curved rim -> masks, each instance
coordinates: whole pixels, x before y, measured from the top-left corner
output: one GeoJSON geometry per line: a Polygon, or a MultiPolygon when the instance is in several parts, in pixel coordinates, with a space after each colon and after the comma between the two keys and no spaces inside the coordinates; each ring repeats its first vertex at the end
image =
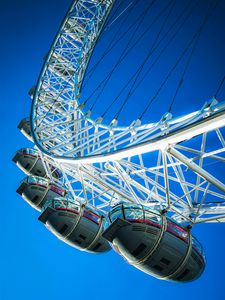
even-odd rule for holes
{"type": "MultiPolygon", "coordinates": [[[[35,117],[35,112],[39,94],[41,90],[41,87],[43,83],[43,78],[50,64],[50,60],[54,54],[54,50],[61,36],[62,31],[70,19],[72,13],[78,11],[78,5],[86,2],[88,4],[96,2],[96,7],[101,5],[105,5],[105,10],[103,15],[102,13],[102,17],[97,24],[99,28],[92,28],[92,30],[97,31],[93,40],[90,48],[87,56],[86,54],[85,60],[81,61],[80,65],[83,69],[81,74],[77,74],[81,71],[78,69],[76,76],[80,75],[79,82],[78,80],[78,85],[74,87],[75,92],[74,103],[77,108],[79,105],[79,101],[77,97],[79,94],[81,89],[84,76],[86,71],[96,43],[101,33],[102,29],[109,14],[115,1],[116,0],[110,0],[100,1],[98,0],[94,1],[76,0],[72,2],[72,3],[66,14],[52,43],[44,64],[43,65],[40,73],[38,78],[35,90],[31,107],[30,120],[32,137],[34,142],[41,151],[48,155],[52,156],[52,152],[51,154],[42,144],[36,133],[34,121],[35,117]]],[[[81,44],[81,49],[85,47],[85,43],[81,44]]],[[[85,114],[78,108],[80,112],[85,118],[85,114]]],[[[87,33],[87,37],[91,31],[91,30],[87,33]]],[[[88,120],[94,123],[91,119],[88,120]]],[[[108,126],[103,126],[104,129],[108,126]]],[[[93,19],[97,18],[95,15],[93,19]]],[[[87,24],[89,20],[88,19],[87,24]]]]}
{"type": "MultiPolygon", "coordinates": [[[[105,125],[99,120],[93,120],[82,110],[82,106],[79,102],[79,96],[83,79],[95,45],[115,0],[100,1],[96,0],[75,0],[70,7],[53,42],[39,77],[31,109],[31,130],[34,142],[43,153],[61,162],[86,163],[92,163],[116,160],[165,148],[208,131],[224,126],[225,103],[218,104],[214,98],[199,111],[177,118],[172,118],[171,114],[165,114],[159,122],[142,125],[139,120],[135,121],[129,126],[121,127],[116,124],[105,125]],[[68,34],[72,35],[74,44],[73,49],[78,49],[78,55],[72,64],[63,55],[68,50],[59,44],[68,38],[68,34]],[[54,73],[58,81],[56,85],[62,89],[56,90],[56,99],[51,95],[53,88],[50,75],[54,77],[54,73]],[[68,90],[71,98],[63,101],[59,99],[67,86],[66,80],[70,81],[68,90]],[[82,16],[87,16],[84,23],[79,23],[82,16]],[[38,129],[37,122],[45,122],[43,126],[38,129]],[[73,23],[73,28],[69,32],[66,28],[73,23]],[[47,89],[43,87],[46,82],[50,83],[47,89]],[[94,8],[91,16],[90,7],[94,8]],[[48,74],[50,67],[54,70],[48,74]],[[72,72],[73,76],[67,77],[72,72]],[[45,95],[42,100],[42,93],[45,95]]],[[[73,50],[69,49],[70,55],[73,50]]],[[[71,45],[72,41],[68,40],[71,45]]]]}

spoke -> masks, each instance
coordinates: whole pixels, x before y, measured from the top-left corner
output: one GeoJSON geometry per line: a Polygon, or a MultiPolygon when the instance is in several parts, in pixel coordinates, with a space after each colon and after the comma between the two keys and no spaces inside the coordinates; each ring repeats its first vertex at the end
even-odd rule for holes
{"type": "Polygon", "coordinates": [[[186,198],[190,207],[193,207],[192,203],[192,199],[190,195],[190,193],[188,187],[185,183],[185,179],[181,168],[179,164],[177,169],[177,167],[178,166],[174,165],[173,161],[170,155],[168,155],[170,161],[173,169],[179,182],[184,193],[184,195],[186,198]],[[178,170],[179,167],[179,172],[178,170]]]}
{"type": "Polygon", "coordinates": [[[213,176],[203,169],[196,164],[192,161],[187,158],[176,150],[172,148],[168,149],[168,152],[177,159],[193,171],[198,175],[202,177],[219,189],[224,193],[225,191],[225,185],[213,176]]]}
{"type": "Polygon", "coordinates": [[[164,170],[164,182],[166,194],[167,204],[166,210],[169,210],[170,208],[170,193],[169,184],[168,175],[167,162],[167,158],[166,151],[163,151],[162,154],[164,170]]]}
{"type": "MultiPolygon", "coordinates": [[[[207,133],[203,134],[202,138],[201,151],[203,153],[205,152],[206,138],[206,134],[207,133]]],[[[196,189],[194,197],[194,202],[197,203],[198,199],[198,193],[199,193],[198,189],[196,189]]],[[[196,185],[197,187],[200,184],[201,178],[198,174],[197,176],[196,185]]],[[[202,156],[199,160],[199,165],[202,169],[203,162],[203,160],[202,156]]]]}

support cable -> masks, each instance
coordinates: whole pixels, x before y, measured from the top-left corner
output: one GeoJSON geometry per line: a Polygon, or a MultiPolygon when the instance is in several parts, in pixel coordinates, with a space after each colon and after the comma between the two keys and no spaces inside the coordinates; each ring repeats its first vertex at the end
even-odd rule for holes
{"type": "MultiPolygon", "coordinates": [[[[149,67],[145,73],[141,78],[137,84],[136,83],[135,90],[131,93],[131,97],[132,96],[134,92],[142,83],[149,74],[155,65],[159,60],[168,47],[176,37],[185,24],[192,14],[198,5],[200,1],[200,0],[196,3],[196,4],[186,16],[182,23],[179,25],[177,29],[169,40],[164,47],[163,47],[158,55],[153,62],[149,67]]],[[[166,33],[160,41],[157,46],[158,47],[161,42],[172,29],[178,22],[180,18],[181,17],[182,17],[185,10],[183,10],[183,11],[181,14],[166,33]]],[[[191,1],[188,3],[191,4],[191,1]]]]}
{"type": "Polygon", "coordinates": [[[177,85],[177,87],[172,100],[169,107],[168,112],[171,112],[172,110],[172,108],[179,92],[184,82],[185,76],[189,67],[195,51],[197,47],[197,45],[199,41],[200,35],[201,37],[202,30],[201,30],[195,40],[193,46],[186,63],[182,74],[179,81],[177,85]]]}
{"type": "MultiPolygon", "coordinates": [[[[163,53],[179,32],[181,30],[185,23],[192,13],[194,11],[195,7],[193,7],[191,11],[188,14],[185,19],[172,36],[169,41],[161,51],[160,53],[147,71],[142,78],[137,84],[135,88],[135,90],[136,90],[138,86],[142,83],[142,81],[148,74],[152,68],[159,59],[163,53]]],[[[152,49],[152,51],[151,55],[155,52],[163,41],[174,27],[177,24],[184,14],[188,9],[191,3],[191,1],[189,1],[188,5],[187,5],[175,21],[169,28],[165,34],[163,36],[158,42],[156,46],[152,49]]],[[[114,104],[119,98],[130,83],[135,77],[138,72],[139,72],[140,66],[136,71],[130,78],[123,87],[115,98],[107,108],[103,114],[102,117],[106,116],[105,115],[114,104]]],[[[134,89],[133,88],[133,92],[131,92],[130,96],[134,93],[134,89]]]]}
{"type": "MultiPolygon", "coordinates": [[[[111,40],[109,41],[108,45],[103,53],[96,63],[87,71],[86,76],[89,75],[86,79],[85,77],[85,83],[83,83],[83,88],[85,87],[92,77],[95,71],[105,57],[121,40],[121,39],[125,37],[127,33],[131,30],[133,26],[131,26],[116,40],[121,30],[126,23],[129,16],[129,15],[138,3],[138,0],[135,0],[137,1],[131,3],[121,12],[119,16],[121,16],[121,14],[126,12],[126,14],[123,19],[121,19],[122,22],[119,27],[116,31],[111,40]]],[[[111,24],[107,26],[105,30],[104,29],[103,34],[107,29],[112,23],[111,24]]],[[[113,20],[113,24],[115,21],[116,20],[113,20]]],[[[118,19],[118,18],[119,17],[115,18],[118,19]]]]}
{"type": "Polygon", "coordinates": [[[217,2],[215,4],[214,0],[211,3],[210,7],[209,7],[206,15],[202,23],[196,33],[195,33],[190,41],[182,52],[181,54],[173,66],[170,70],[162,83],[158,89],[153,97],[152,97],[140,116],[139,118],[141,121],[143,117],[146,113],[151,105],[158,96],[164,86],[167,82],[170,77],[179,64],[181,60],[182,60],[186,53],[190,48],[193,43],[199,34],[203,29],[207,22],[210,16],[211,16],[215,9],[219,1],[219,0],[215,1],[217,2]]]}
{"type": "MultiPolygon", "coordinates": [[[[112,15],[109,15],[108,21],[109,25],[105,26],[105,30],[104,28],[103,32],[107,30],[111,25],[113,22],[114,24],[115,17],[117,18],[116,14],[117,14],[119,10],[122,6],[123,2],[123,0],[121,0],[115,8],[111,14],[112,15]]],[[[133,2],[129,3],[132,4],[132,3],[133,2]]]]}
{"type": "Polygon", "coordinates": [[[92,111],[94,107],[98,101],[101,95],[110,79],[116,69],[123,60],[127,55],[127,51],[129,48],[135,36],[145,19],[148,13],[150,8],[152,7],[156,0],[152,0],[148,5],[144,12],[142,17],[137,24],[134,31],[135,33],[131,35],[124,49],[120,55],[117,61],[112,69],[106,77],[100,84],[99,88],[101,88],[101,89],[96,98],[90,109],[92,111]],[[103,84],[103,86],[101,85],[103,84]],[[101,87],[102,86],[102,89],[101,87]]]}
{"type": "MultiPolygon", "coordinates": [[[[134,5],[134,1],[131,1],[117,16],[116,14],[118,11],[121,5],[122,7],[122,0],[121,2],[117,8],[112,15],[110,19],[109,17],[108,23],[109,23],[103,31],[103,33],[109,29],[125,12],[131,7],[134,5]]],[[[136,3],[135,6],[137,3],[136,1],[136,3]]]]}
{"type": "MultiPolygon", "coordinates": [[[[128,34],[139,20],[143,17],[143,13],[141,13],[136,19],[127,29],[114,43],[112,43],[117,36],[120,30],[126,22],[127,18],[129,15],[129,13],[123,21],[122,24],[119,29],[115,34],[113,38],[108,45],[107,49],[104,52],[98,61],[94,64],[90,70],[88,70],[86,75],[89,75],[100,63],[105,57],[108,53],[110,53],[123,38],[128,34]]],[[[138,4],[138,0],[137,1],[132,8],[132,9],[138,4]]]]}
{"type": "MultiPolygon", "coordinates": [[[[122,59],[120,63],[124,60],[124,59],[134,48],[147,33],[151,28],[157,21],[161,16],[167,9],[173,1],[170,1],[168,5],[156,16],[152,22],[141,35],[127,51],[123,58],[122,59]]],[[[109,74],[99,83],[99,84],[86,100],[84,103],[85,105],[92,97],[100,88],[104,82],[108,78],[109,74]]],[[[155,51],[157,47],[154,47],[156,48],[152,51],[155,51]]],[[[161,42],[164,37],[163,37],[160,42],[161,44],[161,42]]],[[[129,83],[130,82],[126,83],[129,84],[129,83]]],[[[190,4],[191,0],[189,3],[190,4]]]]}
{"type": "Polygon", "coordinates": [[[171,6],[160,28],[152,45],[148,54],[143,62],[136,73],[135,72],[135,77],[133,82],[121,106],[117,112],[114,117],[114,119],[118,119],[124,107],[129,99],[131,94],[138,79],[142,71],[149,59],[152,55],[153,53],[152,51],[157,43],[160,36],[164,29],[164,28],[168,21],[170,15],[174,7],[175,3],[175,1],[173,1],[172,3],[171,1],[171,6]]]}

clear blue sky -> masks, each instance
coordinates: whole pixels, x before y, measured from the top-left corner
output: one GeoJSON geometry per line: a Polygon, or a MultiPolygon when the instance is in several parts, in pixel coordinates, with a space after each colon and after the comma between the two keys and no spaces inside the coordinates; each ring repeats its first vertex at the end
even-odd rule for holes
{"type": "MultiPolygon", "coordinates": [[[[1,41],[0,55],[1,65],[1,158],[1,222],[2,234],[0,252],[1,261],[0,284],[0,300],[12,300],[16,299],[31,300],[91,299],[96,300],[103,299],[180,299],[184,300],[193,299],[225,299],[224,293],[225,271],[225,224],[202,225],[194,229],[195,234],[202,243],[205,249],[207,257],[207,267],[202,277],[193,283],[183,284],[177,284],[160,281],[148,276],[125,263],[117,254],[112,251],[103,255],[93,255],[78,251],[61,242],[48,232],[41,223],[37,221],[38,213],[26,204],[15,192],[24,175],[11,161],[16,150],[22,147],[31,145],[20,133],[17,128],[18,122],[29,114],[30,102],[27,92],[35,83],[43,61],[42,59],[48,50],[54,35],[70,3],[70,0],[41,0],[37,1],[20,0],[1,1],[0,5],[1,41]]],[[[189,79],[192,88],[186,88],[191,99],[184,111],[181,110],[182,102],[177,104],[177,111],[185,113],[202,106],[207,97],[211,97],[216,85],[223,75],[224,67],[224,32],[225,18],[221,21],[221,15],[225,16],[225,6],[223,0],[214,18],[214,22],[204,39],[202,54],[200,58],[201,64],[196,70],[193,66],[189,79]]]]}

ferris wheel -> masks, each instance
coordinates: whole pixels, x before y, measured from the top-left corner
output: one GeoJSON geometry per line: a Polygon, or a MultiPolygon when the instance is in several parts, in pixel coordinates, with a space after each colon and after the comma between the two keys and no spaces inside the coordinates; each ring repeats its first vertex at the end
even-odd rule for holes
{"type": "MultiPolygon", "coordinates": [[[[23,181],[17,191],[28,203],[41,212],[39,219],[60,239],[79,249],[96,253],[109,250],[111,245],[126,261],[145,272],[162,279],[180,281],[190,281],[201,275],[205,266],[204,252],[200,243],[191,233],[191,228],[200,223],[225,221],[225,184],[211,164],[215,162],[224,163],[225,139],[224,133],[225,119],[225,102],[220,102],[214,97],[198,110],[180,117],[175,117],[169,112],[162,112],[162,117],[156,122],[142,124],[141,117],[135,120],[128,126],[119,126],[117,117],[108,124],[104,124],[103,116],[93,119],[91,110],[87,110],[84,103],[80,101],[83,81],[92,53],[116,1],[112,0],[74,0],[68,11],[46,58],[36,86],[29,91],[32,99],[31,117],[20,122],[19,127],[26,137],[35,143],[34,149],[20,149],[13,159],[28,176],[23,181]]],[[[131,0],[124,11],[131,9],[133,4],[131,0]]],[[[150,7],[156,1],[149,1],[150,7]]]]}

